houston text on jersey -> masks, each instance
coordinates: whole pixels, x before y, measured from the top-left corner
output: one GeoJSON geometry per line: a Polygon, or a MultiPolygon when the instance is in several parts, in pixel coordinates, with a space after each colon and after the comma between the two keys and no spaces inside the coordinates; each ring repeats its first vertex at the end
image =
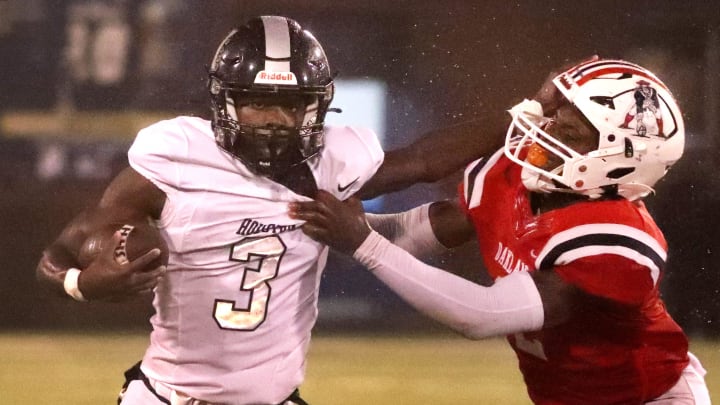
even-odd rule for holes
{"type": "Polygon", "coordinates": [[[294,230],[299,227],[299,224],[290,224],[286,225],[274,224],[266,224],[250,219],[244,219],[236,233],[244,236],[262,233],[275,234],[294,230]]]}

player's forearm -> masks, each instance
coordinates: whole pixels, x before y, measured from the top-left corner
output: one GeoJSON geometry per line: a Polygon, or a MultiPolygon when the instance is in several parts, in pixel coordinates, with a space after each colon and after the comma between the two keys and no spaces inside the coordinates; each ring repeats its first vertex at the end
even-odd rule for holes
{"type": "Polygon", "coordinates": [[[541,329],[544,318],[542,301],[531,277],[526,273],[514,273],[500,280],[490,287],[481,286],[437,268],[424,264],[373,231],[354,254],[354,258],[370,268],[376,276],[410,304],[420,311],[472,339],[541,329]]]}
{"type": "Polygon", "coordinates": [[[418,183],[431,183],[442,179],[456,172],[478,158],[489,155],[502,146],[507,122],[506,112],[502,111],[475,121],[469,121],[429,132],[408,146],[387,152],[383,163],[373,178],[364,185],[357,195],[362,199],[367,199],[390,192],[397,191],[418,183]]]}
{"type": "Polygon", "coordinates": [[[434,182],[442,179],[454,173],[476,159],[493,153],[503,145],[505,131],[509,123],[506,111],[497,111],[476,120],[468,121],[430,132],[406,148],[409,155],[413,156],[423,170],[417,175],[423,182],[434,182]]]}
{"type": "Polygon", "coordinates": [[[47,291],[63,296],[67,296],[64,285],[67,269],[79,267],[77,255],[88,233],[88,226],[90,215],[90,211],[83,211],[69,222],[55,241],[44,250],[36,268],[36,278],[40,286],[47,291]]]}
{"type": "Polygon", "coordinates": [[[449,248],[454,248],[470,240],[474,234],[474,228],[460,208],[454,203],[450,201],[438,201],[431,203],[425,204],[403,212],[390,214],[366,214],[367,221],[372,228],[394,244],[400,247],[416,257],[423,257],[443,253],[449,248]]]}
{"type": "Polygon", "coordinates": [[[366,214],[366,218],[368,223],[372,228],[394,244],[402,248],[411,254],[417,257],[423,257],[442,253],[447,249],[436,237],[433,231],[429,216],[429,209],[431,204],[425,204],[403,212],[390,214],[366,214]]]}
{"type": "Polygon", "coordinates": [[[40,286],[44,289],[55,294],[62,296],[67,296],[64,286],[64,282],[67,270],[75,266],[76,263],[71,254],[56,246],[51,246],[44,251],[40,259],[36,268],[36,278],[40,286]]]}

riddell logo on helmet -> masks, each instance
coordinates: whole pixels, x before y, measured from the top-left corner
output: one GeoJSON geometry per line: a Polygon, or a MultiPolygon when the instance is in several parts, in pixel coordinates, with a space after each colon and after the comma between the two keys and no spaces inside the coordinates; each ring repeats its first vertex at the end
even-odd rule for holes
{"type": "Polygon", "coordinates": [[[291,72],[281,72],[261,71],[256,75],[255,82],[257,84],[274,84],[293,85],[298,84],[295,75],[291,72]]]}

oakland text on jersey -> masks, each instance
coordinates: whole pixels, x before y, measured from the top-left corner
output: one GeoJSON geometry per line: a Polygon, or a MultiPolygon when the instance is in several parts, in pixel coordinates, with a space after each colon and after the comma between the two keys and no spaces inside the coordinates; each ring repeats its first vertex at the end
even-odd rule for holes
{"type": "Polygon", "coordinates": [[[515,257],[515,255],[512,250],[505,246],[499,241],[497,250],[494,260],[509,274],[514,272],[525,271],[529,271],[529,266],[519,259],[515,257]]]}
{"type": "Polygon", "coordinates": [[[290,224],[286,225],[276,224],[264,224],[255,220],[249,219],[244,219],[236,233],[245,236],[263,233],[272,234],[276,234],[297,229],[300,226],[297,224],[290,224]]]}

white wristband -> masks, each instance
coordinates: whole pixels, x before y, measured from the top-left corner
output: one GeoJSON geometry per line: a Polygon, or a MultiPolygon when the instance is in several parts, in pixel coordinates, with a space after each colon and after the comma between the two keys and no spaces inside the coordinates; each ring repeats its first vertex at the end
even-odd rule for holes
{"type": "Polygon", "coordinates": [[[64,280],[64,288],[66,293],[74,299],[78,301],[87,301],[79,289],[78,284],[78,280],[81,270],[75,268],[71,268],[67,270],[64,280]]]}

